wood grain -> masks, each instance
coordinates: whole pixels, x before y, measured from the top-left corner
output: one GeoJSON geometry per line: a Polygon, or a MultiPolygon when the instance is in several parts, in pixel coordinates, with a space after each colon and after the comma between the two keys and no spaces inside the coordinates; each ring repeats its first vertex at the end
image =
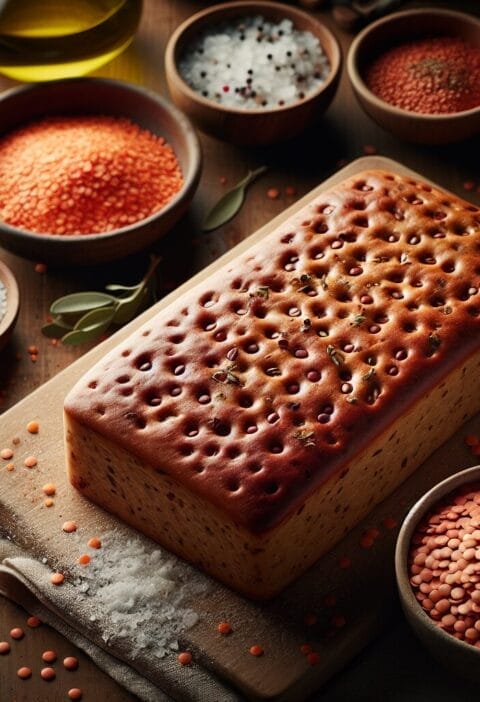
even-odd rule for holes
{"type": "MultiPolygon", "coordinates": [[[[378,152],[397,159],[460,195],[464,195],[463,182],[478,179],[478,139],[451,147],[420,147],[398,141],[375,125],[360,109],[351,91],[344,72],[336,98],[323,119],[307,134],[290,144],[262,149],[241,149],[202,135],[205,165],[201,184],[188,216],[155,247],[163,257],[159,294],[165,294],[281,211],[296,198],[284,195],[284,186],[295,185],[299,197],[336,170],[339,161],[348,161],[362,155],[365,145],[372,145],[378,152]],[[245,174],[247,168],[266,163],[270,172],[250,189],[246,205],[236,219],[218,231],[206,236],[199,232],[198,222],[221,193],[245,174]],[[281,194],[277,200],[266,199],[265,192],[270,187],[277,187],[281,194]],[[220,184],[220,177],[227,177],[227,186],[220,184]]],[[[65,270],[51,267],[46,274],[35,273],[33,264],[2,251],[0,256],[14,272],[19,283],[22,305],[19,319],[13,339],[0,356],[0,398],[3,409],[7,409],[84,353],[86,348],[52,347],[39,331],[52,300],[61,295],[80,289],[102,289],[106,282],[132,282],[137,280],[147,265],[147,254],[141,254],[113,265],[83,270],[65,270]],[[26,347],[35,343],[39,348],[38,361],[32,364],[26,347]]],[[[35,678],[27,685],[16,678],[15,670],[24,663],[38,664],[40,654],[46,647],[71,652],[71,646],[50,629],[44,627],[30,632],[11,655],[0,659],[0,702],[55,702],[66,699],[64,683],[71,679],[85,691],[84,699],[131,701],[135,699],[98,671],[94,663],[81,656],[81,666],[72,678],[62,678],[49,685],[35,678]]],[[[127,52],[96,74],[108,77],[118,77],[150,87],[165,95],[166,89],[163,67],[163,54],[168,38],[179,23],[195,11],[202,9],[204,3],[187,0],[146,0],[142,22],[134,44],[127,52]]],[[[23,613],[6,601],[0,601],[0,639],[7,638],[11,625],[24,625],[23,613]]],[[[339,38],[345,53],[352,37],[334,28],[329,11],[325,9],[318,13],[333,29],[339,38]]],[[[455,2],[455,8],[479,14],[476,0],[455,2]]],[[[468,192],[468,198],[479,204],[480,198],[476,192],[468,192]]],[[[16,83],[2,78],[0,88],[5,89],[16,83]]],[[[446,8],[452,4],[446,1],[427,4],[446,8]]],[[[405,7],[422,6],[423,2],[406,2],[405,7]]]]}

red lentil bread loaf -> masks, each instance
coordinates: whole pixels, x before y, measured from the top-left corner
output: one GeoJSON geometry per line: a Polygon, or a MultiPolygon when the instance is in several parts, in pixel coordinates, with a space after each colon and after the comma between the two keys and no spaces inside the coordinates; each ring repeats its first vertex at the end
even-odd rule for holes
{"type": "Polygon", "coordinates": [[[98,363],[69,393],[65,405],[68,470],[72,484],[91,500],[239,592],[257,599],[273,596],[325,552],[410,474],[422,461],[480,407],[480,213],[477,208],[411,178],[370,170],[337,185],[152,319],[98,363]]]}

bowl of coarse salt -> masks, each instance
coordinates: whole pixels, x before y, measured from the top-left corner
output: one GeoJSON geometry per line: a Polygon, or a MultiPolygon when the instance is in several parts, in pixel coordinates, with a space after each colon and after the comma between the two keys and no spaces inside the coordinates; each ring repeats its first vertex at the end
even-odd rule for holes
{"type": "Polygon", "coordinates": [[[480,678],[480,466],[476,466],[452,475],[435,486],[416,503],[406,517],[398,536],[395,557],[396,578],[402,607],[409,623],[420,640],[440,662],[457,674],[478,683],[480,678]]]}
{"type": "Polygon", "coordinates": [[[177,28],[167,44],[165,59],[167,81],[172,99],[203,131],[230,142],[243,145],[258,145],[277,142],[296,136],[314,123],[328,107],[335,93],[339,81],[342,58],[338,41],[328,28],[310,14],[291,6],[274,2],[239,1],[213,6],[192,16],[177,28]]]}

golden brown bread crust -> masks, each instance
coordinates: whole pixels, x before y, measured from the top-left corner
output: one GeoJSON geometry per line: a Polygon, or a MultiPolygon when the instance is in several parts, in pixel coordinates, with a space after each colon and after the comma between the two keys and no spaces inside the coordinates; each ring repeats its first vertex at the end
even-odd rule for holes
{"type": "Polygon", "coordinates": [[[459,199],[403,176],[374,171],[362,173],[326,192],[294,218],[161,313],[112,352],[77,384],[66,400],[65,410],[70,416],[176,480],[228,514],[233,522],[257,534],[276,526],[310,494],[363,449],[420,396],[465,359],[479,345],[480,211],[459,199]]]}

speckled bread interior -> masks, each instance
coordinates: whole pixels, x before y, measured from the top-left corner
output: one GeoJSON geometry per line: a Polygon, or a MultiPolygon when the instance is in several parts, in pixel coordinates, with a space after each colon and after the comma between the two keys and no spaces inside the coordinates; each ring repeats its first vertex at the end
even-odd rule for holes
{"type": "Polygon", "coordinates": [[[421,182],[392,173],[369,170],[334,187],[209,278],[183,295],[111,352],[75,385],[64,403],[68,470],[72,484],[90,499],[239,592],[254,598],[270,598],[305,570],[399,484],[464,421],[480,408],[480,214],[477,208],[421,182]]]}

